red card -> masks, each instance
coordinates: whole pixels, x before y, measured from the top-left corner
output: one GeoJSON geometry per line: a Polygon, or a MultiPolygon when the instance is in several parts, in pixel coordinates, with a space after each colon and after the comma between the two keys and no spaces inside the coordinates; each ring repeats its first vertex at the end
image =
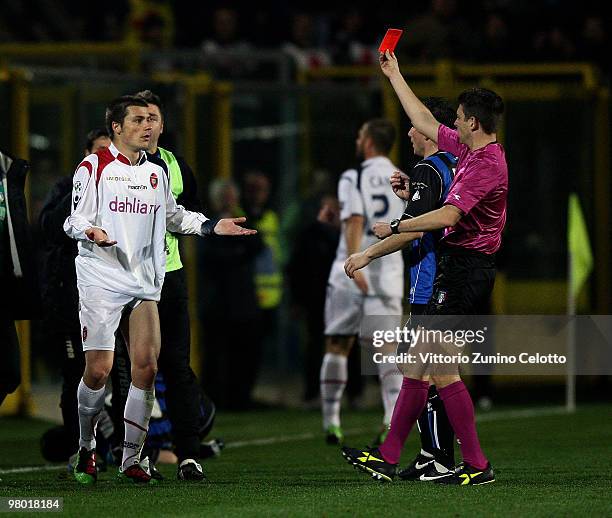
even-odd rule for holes
{"type": "Polygon", "coordinates": [[[388,29],[379,47],[379,52],[383,53],[387,50],[394,52],[396,46],[404,30],[396,29],[388,29]]]}

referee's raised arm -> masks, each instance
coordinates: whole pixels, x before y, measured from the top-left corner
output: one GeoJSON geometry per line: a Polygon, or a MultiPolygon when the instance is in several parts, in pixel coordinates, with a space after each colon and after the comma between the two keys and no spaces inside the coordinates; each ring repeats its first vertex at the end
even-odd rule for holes
{"type": "Polygon", "coordinates": [[[437,142],[438,136],[438,129],[440,124],[435,118],[430,111],[418,98],[414,93],[403,77],[400,71],[397,59],[391,51],[387,50],[379,55],[379,60],[382,71],[388,78],[413,126],[421,133],[435,142],[437,142]]]}

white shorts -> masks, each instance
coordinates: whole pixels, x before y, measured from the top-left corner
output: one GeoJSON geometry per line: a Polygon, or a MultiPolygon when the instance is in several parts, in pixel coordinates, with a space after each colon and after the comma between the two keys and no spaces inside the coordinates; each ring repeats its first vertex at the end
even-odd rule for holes
{"type": "Polygon", "coordinates": [[[84,286],[78,285],[79,297],[79,316],[81,327],[81,335],[83,347],[83,351],[94,350],[102,350],[115,351],[115,335],[120,323],[121,318],[126,310],[132,310],[139,305],[143,300],[94,286],[84,286]]]}
{"type": "MultiPolygon", "coordinates": [[[[383,297],[367,296],[347,290],[328,285],[325,306],[325,336],[343,335],[345,336],[359,334],[365,338],[371,337],[371,331],[362,328],[362,321],[365,315],[397,317],[397,326],[401,322],[402,310],[402,297],[383,297]]],[[[369,322],[375,323],[375,319],[368,319],[369,322]]],[[[385,325],[388,325],[388,319],[385,319],[385,325]]]]}

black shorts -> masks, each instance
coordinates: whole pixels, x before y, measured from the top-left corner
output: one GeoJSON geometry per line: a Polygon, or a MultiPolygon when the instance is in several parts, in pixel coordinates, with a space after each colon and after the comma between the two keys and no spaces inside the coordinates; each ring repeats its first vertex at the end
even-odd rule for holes
{"type": "Polygon", "coordinates": [[[496,272],[495,265],[495,256],[456,247],[442,247],[438,254],[437,269],[432,296],[424,313],[426,315],[479,315],[488,314],[491,295],[493,290],[496,272]]]}
{"type": "Polygon", "coordinates": [[[412,303],[411,305],[410,303],[410,314],[416,316],[425,314],[425,312],[427,308],[427,304],[416,304],[412,303]]]}

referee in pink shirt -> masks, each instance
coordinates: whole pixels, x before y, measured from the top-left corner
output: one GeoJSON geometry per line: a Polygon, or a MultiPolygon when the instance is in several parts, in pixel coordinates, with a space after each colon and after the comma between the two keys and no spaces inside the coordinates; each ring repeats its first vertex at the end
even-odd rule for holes
{"type": "MultiPolygon", "coordinates": [[[[381,69],[388,78],[412,124],[421,133],[437,143],[440,150],[450,152],[458,157],[457,170],[444,205],[438,209],[411,219],[374,224],[373,231],[381,239],[400,232],[428,232],[445,229],[439,246],[437,271],[433,293],[425,312],[430,315],[474,315],[491,296],[495,278],[495,253],[499,249],[506,220],[508,173],[504,149],[496,140],[497,125],[504,108],[502,99],[495,93],[483,88],[472,88],[459,95],[455,131],[439,123],[413,92],[401,75],[396,56],[388,51],[380,56],[381,69]]],[[[481,449],[476,429],[473,403],[465,385],[461,380],[457,366],[456,374],[432,375],[461,448],[463,464],[458,470],[435,479],[439,483],[462,485],[476,485],[494,482],[495,476],[490,464],[481,449]]],[[[346,447],[342,453],[348,461],[381,480],[393,480],[401,451],[410,431],[426,404],[429,384],[418,376],[405,376],[395,407],[388,436],[380,448],[360,450],[346,447]]]]}

